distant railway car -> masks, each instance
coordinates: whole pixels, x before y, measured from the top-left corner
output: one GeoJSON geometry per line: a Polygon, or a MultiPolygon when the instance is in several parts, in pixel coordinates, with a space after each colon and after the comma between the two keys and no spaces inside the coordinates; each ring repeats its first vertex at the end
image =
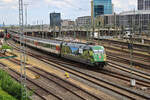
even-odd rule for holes
{"type": "Polygon", "coordinates": [[[47,41],[38,41],[38,45],[37,48],[39,48],[45,51],[50,52],[55,54],[60,55],[60,49],[61,43],[62,42],[53,40],[49,40],[47,41]]]}
{"type": "Polygon", "coordinates": [[[61,41],[49,40],[45,41],[47,40],[40,40],[37,38],[31,39],[33,38],[26,38],[26,44],[32,47],[34,47],[38,49],[40,49],[47,52],[53,53],[59,55],[60,55],[60,49],[61,41]]]}
{"type": "Polygon", "coordinates": [[[87,45],[87,44],[71,43],[64,42],[62,45],[61,52],[61,56],[65,58],[73,60],[79,62],[87,64],[91,66],[96,66],[102,68],[106,65],[106,54],[103,46],[87,45]]]}

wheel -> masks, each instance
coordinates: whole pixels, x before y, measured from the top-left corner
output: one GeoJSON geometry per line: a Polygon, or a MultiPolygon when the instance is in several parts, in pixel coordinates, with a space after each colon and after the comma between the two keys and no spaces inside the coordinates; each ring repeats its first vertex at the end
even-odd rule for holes
{"type": "Polygon", "coordinates": [[[104,67],[104,64],[102,64],[98,67],[101,69],[105,68],[104,67]]]}

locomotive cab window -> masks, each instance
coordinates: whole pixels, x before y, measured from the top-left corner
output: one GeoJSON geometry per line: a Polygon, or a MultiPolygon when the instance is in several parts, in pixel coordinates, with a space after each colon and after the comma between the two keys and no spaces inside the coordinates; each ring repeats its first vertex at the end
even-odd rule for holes
{"type": "Polygon", "coordinates": [[[93,47],[92,50],[94,54],[104,54],[105,52],[104,53],[104,48],[96,46],[97,47],[93,47]]]}

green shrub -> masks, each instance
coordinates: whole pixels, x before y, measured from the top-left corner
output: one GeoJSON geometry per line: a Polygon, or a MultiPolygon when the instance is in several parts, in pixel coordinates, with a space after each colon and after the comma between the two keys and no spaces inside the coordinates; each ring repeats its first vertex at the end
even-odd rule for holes
{"type": "Polygon", "coordinates": [[[0,100],[18,100],[16,99],[3,91],[4,90],[0,90],[0,100]]]}
{"type": "MultiPolygon", "coordinates": [[[[1,82],[0,87],[5,91],[11,95],[19,100],[21,100],[21,85],[10,77],[7,73],[1,70],[0,71],[0,80],[1,82]]],[[[28,92],[29,95],[30,93],[29,97],[31,94],[31,92],[28,92]]],[[[23,90],[25,90],[24,87],[23,90]]],[[[29,99],[24,99],[27,100],[29,99]]]]}

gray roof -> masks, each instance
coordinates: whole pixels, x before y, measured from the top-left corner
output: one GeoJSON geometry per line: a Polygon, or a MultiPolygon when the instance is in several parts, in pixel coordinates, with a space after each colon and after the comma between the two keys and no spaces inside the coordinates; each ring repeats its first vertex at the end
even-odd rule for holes
{"type": "Polygon", "coordinates": [[[136,10],[138,11],[134,10],[132,11],[125,11],[120,13],[120,15],[128,15],[141,14],[150,14],[150,10],[136,10]]]}

